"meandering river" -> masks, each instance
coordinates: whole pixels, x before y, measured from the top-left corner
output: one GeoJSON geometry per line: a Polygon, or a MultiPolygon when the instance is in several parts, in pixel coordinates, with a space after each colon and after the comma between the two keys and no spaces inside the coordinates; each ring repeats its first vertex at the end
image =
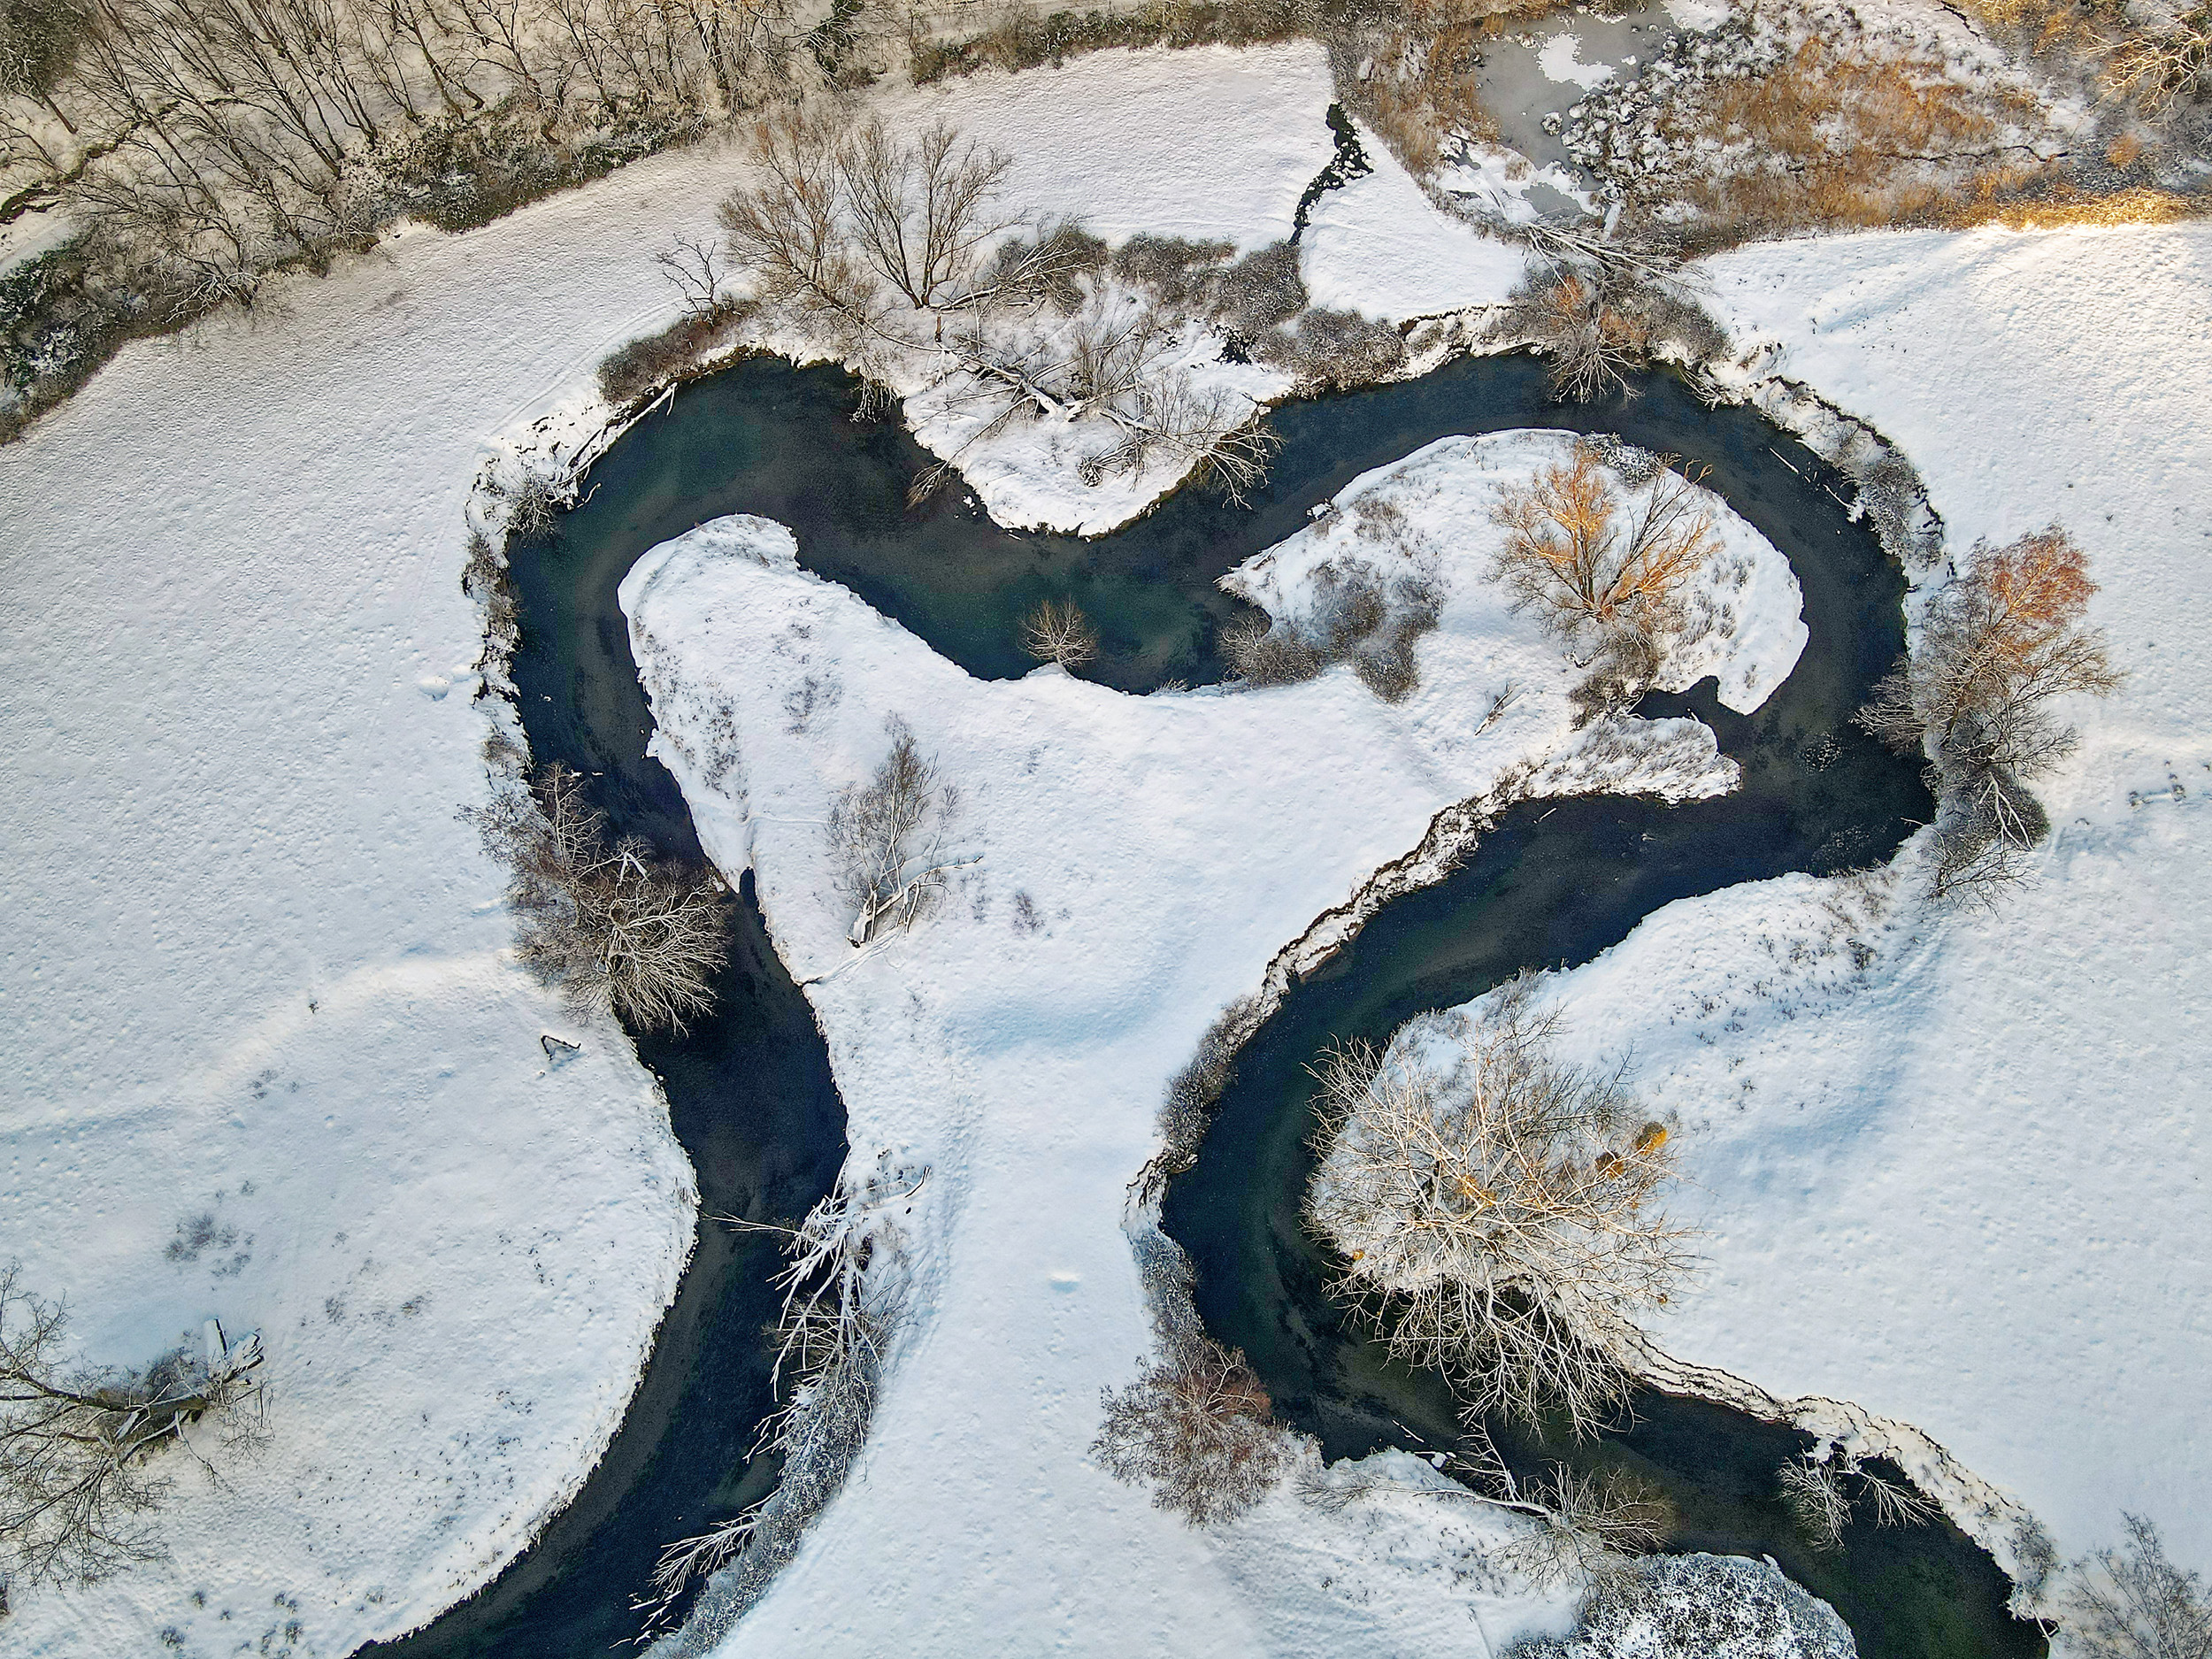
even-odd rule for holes
{"type": "MultiPolygon", "coordinates": [[[[1089,676],[1130,692],[1221,677],[1213,638],[1239,607],[1214,585],[1228,568],[1288,535],[1349,480],[1445,435],[1542,425],[1609,433],[1709,466],[1706,481],[1790,557],[1804,592],[1810,641],[1790,680],[1752,717],[1721,710],[1706,686],[1645,711],[1695,713],[1745,769],[1738,794],[1674,808],[1600,797],[1515,810],[1449,880],[1389,905],[1323,974],[1300,986],[1248,1049],[1198,1165],[1170,1189],[1163,1221],[1200,1264],[1200,1308],[1215,1335],[1247,1349],[1288,1419],[1341,1456],[1386,1444],[1448,1447],[1459,1432],[1441,1383],[1392,1366],[1343,1322],[1321,1289],[1326,1264],[1296,1223],[1310,1118],[1303,1064],[1333,1037],[1385,1036],[1412,1012],[1465,1000],[1522,967],[1586,961],[1671,900],[1792,870],[1828,872],[1885,858],[1929,804],[1913,768],[1853,733],[1847,717],[1901,647],[1901,578],[1840,503],[1845,487],[1798,443],[1745,410],[1708,411],[1664,377],[1606,405],[1552,404],[1538,363],[1513,357],[1462,360],[1414,381],[1285,407],[1275,419],[1286,443],[1264,491],[1245,509],[1187,492],[1117,534],[1094,541],[1004,532],[956,489],[909,510],[906,487],[927,458],[896,423],[855,421],[855,384],[840,372],[756,359],[686,388],[597,464],[586,502],[513,558],[524,634],[512,672],[534,757],[583,771],[615,826],[677,855],[699,852],[680,794],[645,749],[652,730],[614,590],[639,554],[707,518],[743,511],[789,525],[809,567],[847,586],[979,677],[1021,675],[1017,620],[1042,596],[1072,596],[1099,626],[1103,652],[1089,676]]],[[[366,1651],[396,1659],[583,1659],[633,1635],[658,1547],[736,1512],[773,1480],[773,1459],[745,1457],[770,1402],[764,1327],[772,1317],[773,1245],[708,1221],[619,1434],[576,1499],[497,1581],[412,1637],[366,1651]]],[[[1633,1428],[1579,1450],[1500,1438],[1524,1467],[1560,1456],[1629,1463],[1664,1486],[1681,1520],[1670,1547],[1769,1555],[1843,1613],[1867,1659],[1961,1659],[2043,1653],[2040,1632],[2006,1615],[2004,1575],[1947,1524],[1851,1531],[1838,1555],[1806,1551],[1778,1502],[1773,1472],[1803,1437],[1718,1408],[1646,1394],[1633,1428]]],[[[830,1188],[844,1154],[844,1120],[818,1030],[767,940],[747,880],[740,930],[716,1016],[687,1037],[638,1043],[664,1089],[709,1215],[794,1217],[830,1188]]]]}

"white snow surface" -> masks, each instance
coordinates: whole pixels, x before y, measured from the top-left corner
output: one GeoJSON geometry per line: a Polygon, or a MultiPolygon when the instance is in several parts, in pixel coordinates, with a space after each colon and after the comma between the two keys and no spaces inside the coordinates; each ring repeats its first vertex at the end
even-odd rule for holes
{"type": "Polygon", "coordinates": [[[1639,1085],[1685,1119],[1686,1210],[1708,1230],[1703,1283],[1654,1334],[1671,1355],[1730,1371],[1781,1395],[1826,1395],[1917,1426],[2048,1523],[2069,1555],[2116,1540],[2123,1509],[2151,1516],[2179,1562],[2212,1562],[2212,1448],[2185,1379],[2212,1371],[2212,1146],[2199,1061],[2211,997],[2202,872],[2212,818],[2212,606],[2198,577],[2212,548],[2205,511],[2212,447],[2199,391],[2212,377],[2212,226],[2088,232],[1880,235],[1747,249],[1709,267],[1717,296],[1746,350],[1871,421],[1919,465],[1957,556],[2056,520],[2075,531],[2102,587],[2091,606],[2129,680],[2115,698],[2070,708],[2084,741],[2060,774],[2036,786],[2057,830],[2039,856],[2038,879],[1997,913],[1931,910],[1916,898],[1917,849],[1874,883],[1787,878],[1672,906],[1555,990],[1592,1056],[1632,1056],[1639,1085]]]}
{"type": "MultiPolygon", "coordinates": [[[[591,381],[605,352],[677,314],[651,257],[677,231],[700,232],[745,170],[734,150],[703,146],[648,160],[460,237],[414,229],[325,279],[273,285],[251,316],[223,312],[173,338],[133,342],[75,398],[0,455],[0,548],[9,581],[0,746],[16,785],[0,815],[9,851],[0,990],[12,1038],[1,1126],[0,1250],[42,1294],[66,1296],[88,1357],[142,1363],[211,1314],[266,1343],[273,1444],[220,1494],[187,1469],[163,1525],[172,1560],[67,1594],[14,1587],[8,1651],[66,1656],[154,1652],[170,1627],[196,1652],[300,1625],[299,1643],[329,1654],[418,1624],[488,1579],[574,1490],[616,1426],[687,1248],[695,1199],[656,1090],[611,1028],[580,1028],[509,963],[502,879],[454,812],[485,795],[472,670],[481,619],[458,589],[465,503],[480,463],[524,447],[572,446],[605,417],[591,381]],[[180,1226],[206,1214],[211,1236],[193,1260],[166,1259],[180,1226]],[[541,1032],[582,1040],[581,1055],[549,1068],[541,1032]]],[[[1253,52],[1104,53],[1057,74],[962,81],[913,100],[1018,153],[1025,202],[1041,213],[1085,213],[1106,234],[1175,227],[1256,245],[1287,234],[1297,194],[1332,153],[1322,55],[1294,46],[1253,52]]]]}
{"type": "Polygon", "coordinates": [[[1013,157],[1002,199],[1083,219],[1092,233],[1113,243],[1139,233],[1234,242],[1244,251],[1288,236],[1302,192],[1333,157],[1334,140],[1325,116],[1334,95],[1325,47],[1304,41],[1250,48],[1110,50],[1012,74],[993,71],[896,92],[877,102],[888,121],[943,119],[1013,157]]]}
{"type": "MultiPolygon", "coordinates": [[[[1570,433],[1534,429],[1442,439],[1352,481],[1310,527],[1245,563],[1224,579],[1223,587],[1279,618],[1310,615],[1316,572],[1323,566],[1372,566],[1386,591],[1395,581],[1432,572],[1445,581],[1447,633],[1484,641],[1502,665],[1509,639],[1519,644],[1518,673],[1538,683],[1558,679],[1558,649],[1507,614],[1502,589],[1484,579],[1499,537],[1493,517],[1504,488],[1570,460],[1577,438],[1570,433]]],[[[1698,638],[1671,650],[1654,684],[1660,690],[1683,692],[1710,673],[1717,678],[1720,703],[1737,712],[1753,712],[1787,676],[1806,642],[1800,589],[1787,560],[1716,495],[1693,485],[1700,511],[1709,518],[1716,549],[1696,580],[1679,595],[1685,608],[1709,607],[1715,623],[1698,638]]],[[[1622,499],[1634,493],[1609,467],[1603,470],[1622,499]]],[[[1448,733],[1458,712],[1448,702],[1437,724],[1448,733]]]]}
{"type": "Polygon", "coordinates": [[[1319,196],[1301,241],[1301,273],[1315,306],[1355,310],[1398,321],[1472,306],[1502,303],[1525,265],[1525,250],[1500,238],[1489,237],[1439,209],[1376,134],[1356,123],[1362,148],[1374,171],[1319,196]]]}
{"type": "MultiPolygon", "coordinates": [[[[1245,566],[1236,581],[1271,606],[1295,607],[1305,572],[1360,519],[1360,499],[1390,498],[1448,591],[1440,627],[1417,645],[1423,685],[1403,705],[1382,703],[1344,666],[1293,687],[1128,696],[1047,668],[1013,682],[977,682],[847,591],[799,568],[790,532],[757,518],[717,519],[647,553],[623,582],[622,601],[657,722],[656,751],[680,781],[708,851],[727,873],[750,866],[780,949],[812,1000],[826,1036],[856,1160],[933,1171],[901,1230],[916,1286],[866,1452],[800,1556],[737,1630],[730,1652],[985,1652],[1018,1630],[1023,1646],[1079,1653],[1322,1653],[1356,1630],[1361,1651],[1416,1651],[1415,1631],[1474,1616],[1432,1536],[1371,1602],[1342,1584],[1320,1610],[1290,1617],[1282,1574],[1230,1533],[1219,1546],[1110,1479],[1087,1457],[1102,1386],[1125,1380],[1151,1339],[1124,1224],[1127,1185],[1152,1151],[1162,1091],[1223,1004],[1256,987],[1271,955],[1384,862],[1414,845],[1440,808],[1484,791],[1511,762],[1540,762],[1532,793],[1614,787],[1685,797],[1731,787],[1736,774],[1697,722],[1620,720],[1572,731],[1569,664],[1488,580],[1486,491],[1564,450],[1563,434],[1448,441],[1347,488],[1329,519],[1245,566]],[[916,931],[856,954],[821,826],[839,792],[880,762],[888,716],[902,717],[962,794],[945,850],[972,864],[916,931]],[[1487,732],[1477,731],[1492,698],[1509,682],[1523,695],[1487,732]],[[1042,925],[1025,931],[1021,895],[1042,925]]],[[[1797,653],[1793,617],[1741,629],[1715,664],[1729,684],[1778,684],[1797,653]]]]}

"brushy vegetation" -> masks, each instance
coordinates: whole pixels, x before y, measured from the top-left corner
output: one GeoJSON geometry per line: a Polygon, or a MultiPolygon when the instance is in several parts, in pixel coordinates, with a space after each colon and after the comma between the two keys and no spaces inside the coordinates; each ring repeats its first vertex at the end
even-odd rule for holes
{"type": "Polygon", "coordinates": [[[682,1029],[715,1003],[715,976],[726,956],[730,897],[714,873],[657,858],[639,838],[610,841],[603,815],[588,803],[581,777],[557,761],[540,770],[529,785],[505,787],[486,806],[464,811],[478,829],[487,852],[511,871],[509,901],[517,917],[517,955],[539,979],[559,989],[580,1017],[607,1010],[638,1030],[682,1029]]]}
{"type": "Polygon", "coordinates": [[[2048,833],[2048,818],[2024,783],[2051,770],[2071,751],[2077,733],[2054,712],[2053,700],[2068,695],[2108,695],[2121,683],[2102,634],[2085,620],[2092,593],[2085,554],[2065,530],[2055,525],[2001,548],[1976,547],[1968,570],[1936,595],[1927,609],[1916,649],[1883,680],[1856,718],[1861,726],[1900,753],[1924,752],[1929,761],[1928,783],[1939,801],[1931,884],[1935,896],[1992,902],[2029,873],[2031,851],[2048,833]]]}
{"type": "Polygon", "coordinates": [[[1619,1077],[1585,1073],[1555,1057],[1560,1016],[1536,1007],[1536,982],[1526,975],[1502,987],[1479,1012],[1432,1017],[1458,1057],[1448,1073],[1406,1056],[1390,1062],[1365,1043],[1333,1050],[1316,1063],[1318,1159],[1305,1202],[1306,1220],[1343,1260],[1333,1290],[1373,1325],[1395,1358],[1445,1372],[1463,1395],[1470,1419],[1496,1412],[1537,1425],[1556,1412],[1580,1435],[1593,1434],[1627,1393],[1633,1312],[1664,1302],[1690,1265],[1686,1232],[1668,1220],[1659,1200],[1676,1172],[1668,1129],[1648,1117],[1619,1077]]]}

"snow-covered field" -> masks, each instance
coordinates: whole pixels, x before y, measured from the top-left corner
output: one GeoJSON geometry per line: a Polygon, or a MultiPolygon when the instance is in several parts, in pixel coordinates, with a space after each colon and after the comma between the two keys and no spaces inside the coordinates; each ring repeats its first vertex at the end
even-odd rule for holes
{"type": "MultiPolygon", "coordinates": [[[[572,1025],[504,959],[499,880],[454,810],[480,795],[473,610],[457,592],[463,502],[482,457],[590,404],[596,358],[675,311],[650,260],[740,176],[734,156],[708,148],[649,161],[464,237],[418,233],[257,310],[134,346],[0,460],[0,552],[9,580],[4,997],[12,1027],[0,1248],[42,1293],[68,1295],[88,1355],[141,1362],[211,1313],[267,1342],[273,1443],[220,1491],[184,1470],[165,1562],[81,1593],[17,1592],[10,1650],[55,1655],[266,1647],[331,1655],[418,1623],[488,1576],[580,1480],[616,1424],[689,1236],[691,1187],[649,1083],[610,1030],[552,1070],[536,1038],[572,1025]]],[[[861,1472],[736,1644],[748,1651],[1433,1651],[1472,1617],[1493,1637],[1544,1610],[1455,1582],[1441,1500],[1332,1519],[1283,1495],[1216,1540],[1184,1530],[1084,1461],[1102,1384],[1125,1379],[1147,1339],[1121,1215],[1164,1077],[1283,943],[1514,757],[1559,737],[1564,682],[1539,683],[1528,626],[1467,596],[1422,647],[1425,689],[1393,710],[1343,670],[1280,692],[1127,698],[1054,674],[979,687],[845,595],[778,565],[672,557],[642,597],[672,739],[707,685],[766,712],[743,726],[745,803],[691,788],[725,866],[757,860],[778,939],[801,978],[848,961],[813,827],[830,792],[872,765],[895,708],[972,787],[960,831],[986,858],[912,940],[815,987],[864,1156],[887,1145],[937,1170],[910,1246],[922,1294],[861,1472]],[[803,649],[846,692],[821,730],[786,731],[779,658],[735,666],[806,609],[819,626],[803,649]],[[1507,677],[1535,687],[1478,742],[1461,740],[1507,677]],[[769,602],[709,618],[677,598],[686,580],[769,602]]],[[[2001,921],[1900,914],[1864,974],[1701,1045],[1643,1007],[1647,1064],[1676,1067],[1713,1231],[1711,1277],[1663,1341],[1780,1391],[1830,1391],[1921,1426],[2049,1520],[2070,1553],[2111,1538],[2122,1506],[2152,1513],[2185,1561],[2212,1559],[2207,1445],[2186,1413],[2207,1355],[2206,1136],[2194,1114],[2196,814],[2211,780],[2201,588],[2211,231],[2192,227],[1871,237],[1747,250],[1710,268],[1717,307],[1786,372],[1882,428],[1919,466],[1957,545],[2063,518],[2091,549],[2126,690],[2082,716],[2087,741],[2055,783],[2044,880],[2001,921]]],[[[1270,242],[1330,152],[1317,48],[1115,55],[902,96],[1016,152],[1018,199],[1094,225],[1270,242]]],[[[1503,296],[1506,261],[1471,276],[1440,219],[1360,270],[1363,243],[1414,219],[1386,168],[1318,208],[1308,268],[1318,298],[1394,317],[1503,296]]],[[[1818,902],[1789,883],[1671,912],[1588,973],[1592,1005],[1630,953],[1743,1002],[1756,954],[1818,902]]],[[[1779,679],[1779,634],[1742,649],[1779,679]]]]}
{"type": "MultiPolygon", "coordinates": [[[[1547,434],[1446,441],[1348,487],[1320,523],[1237,572],[1236,584],[1274,609],[1294,610],[1322,557],[1421,562],[1446,591],[1440,627],[1420,643],[1421,687],[1401,706],[1382,703],[1344,665],[1294,687],[1125,695],[1045,668],[1018,682],[977,682],[845,590],[799,569],[790,533],[759,518],[718,519],[646,555],[622,590],[664,759],[684,787],[705,846],[726,872],[751,866],[777,942],[823,1021],[858,1160],[933,1171],[899,1227],[917,1280],[868,1452],[806,1551],[741,1627],[745,1652],[969,1652],[1010,1626],[1070,1653],[1319,1651],[1286,1626],[1233,1531],[1220,1547],[1110,1479],[1087,1458],[1101,1386],[1125,1379],[1150,1336],[1124,1224],[1127,1186],[1151,1153],[1164,1087],[1222,1005],[1253,988],[1276,949],[1419,837],[1440,808],[1486,791],[1512,763],[1546,761],[1533,792],[1607,786],[1692,795],[1730,787],[1735,774],[1695,722],[1610,721],[1572,732],[1571,667],[1487,576],[1495,487],[1566,452],[1564,438],[1547,434]],[[898,717],[961,793],[944,852],[971,864],[915,931],[856,954],[823,825],[840,790],[872,774],[898,717]],[[1509,684],[1522,695],[1486,732],[1480,716],[1509,684]],[[854,1599],[837,1590],[864,1574],[879,1593],[854,1599]]],[[[1731,515],[1725,546],[1747,566],[1746,624],[1698,662],[1732,687],[1779,685],[1802,643],[1794,582],[1779,555],[1731,515]]],[[[1419,1646],[1390,1604],[1455,1605],[1448,1574],[1413,1576],[1367,1610],[1348,1587],[1317,1630],[1349,1624],[1364,1652],[1419,1646]]]]}

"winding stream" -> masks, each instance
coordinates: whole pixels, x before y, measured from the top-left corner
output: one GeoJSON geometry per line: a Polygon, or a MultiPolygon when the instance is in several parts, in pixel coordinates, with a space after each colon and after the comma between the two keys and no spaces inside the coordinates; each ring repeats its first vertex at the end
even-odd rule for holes
{"type": "MultiPolygon", "coordinates": [[[[1646,712],[1694,712],[1745,768],[1739,794],[1671,809],[1603,798],[1547,803],[1510,814],[1450,880],[1390,904],[1325,972],[1300,986],[1248,1049],[1199,1164],[1170,1190],[1164,1222],[1200,1263],[1200,1305],[1213,1333],[1248,1351],[1288,1417],[1341,1456],[1386,1443],[1448,1446],[1458,1432],[1440,1384],[1379,1363],[1320,1293],[1325,1265],[1296,1223],[1310,1116],[1302,1064],[1332,1035],[1385,1035],[1410,1013],[1467,999],[1523,964],[1586,961],[1671,899],[1790,870],[1831,871],[1885,857],[1928,805],[1913,770],[1850,733],[1847,716],[1899,650],[1901,578],[1829,492],[1835,485],[1811,454],[1747,411],[1706,411],[1670,379],[1649,380],[1633,400],[1566,408],[1548,402],[1540,365],[1513,357],[1463,360],[1415,381],[1286,407],[1275,418],[1286,443],[1264,492],[1246,510],[1187,493],[1102,541],[1004,532],[956,490],[909,511],[904,491],[926,457],[897,424],[854,421],[854,383],[841,373],[761,358],[691,385],[597,464],[587,501],[513,559],[525,637],[512,671],[534,757],[582,770],[617,830],[695,857],[697,842],[673,780],[643,753],[651,728],[614,589],[639,554],[708,518],[744,511],[789,525],[810,569],[841,582],[979,677],[1019,676],[1017,619],[1042,596],[1073,596],[1101,629],[1102,655],[1087,675],[1130,692],[1221,677],[1211,641],[1239,606],[1213,586],[1220,573],[1289,534],[1351,478],[1446,435],[1540,425],[1609,432],[1709,465],[1709,483],[1793,559],[1812,637],[1789,682],[1754,717],[1719,709],[1707,683],[1685,697],[1647,699],[1646,712]]],[[[662,1544],[736,1512],[773,1480],[772,1459],[744,1460],[765,1410],[773,1244],[707,1223],[619,1434],[576,1499],[495,1582],[414,1636],[365,1651],[390,1657],[597,1655],[637,1630],[632,1608],[662,1544]]],[[[1772,1494],[1772,1472],[1801,1438],[1723,1409],[1646,1395],[1634,1430],[1577,1455],[1632,1462],[1664,1484],[1682,1518],[1675,1546],[1770,1555],[1842,1612],[1869,1659],[2041,1654],[2039,1632],[2004,1614],[2004,1576],[1947,1525],[1851,1533],[1839,1556],[1803,1552],[1772,1494]]],[[[844,1155],[843,1118],[818,1028],[770,945],[746,880],[740,933],[716,1017],[687,1039],[641,1041],[700,1180],[703,1212],[790,1217],[829,1189],[844,1155]]],[[[1525,1464],[1561,1454],[1500,1437],[1525,1464]]]]}

